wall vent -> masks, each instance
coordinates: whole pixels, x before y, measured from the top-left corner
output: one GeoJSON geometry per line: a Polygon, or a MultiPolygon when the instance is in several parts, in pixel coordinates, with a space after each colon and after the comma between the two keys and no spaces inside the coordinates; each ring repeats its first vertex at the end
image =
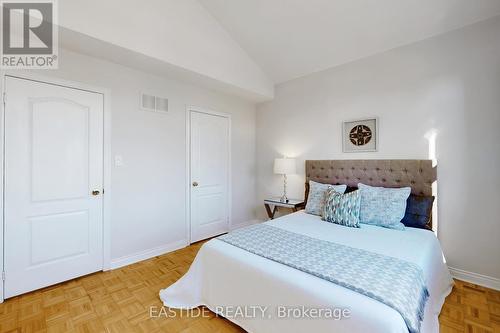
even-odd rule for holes
{"type": "Polygon", "coordinates": [[[141,108],[146,111],[148,111],[164,113],[168,112],[168,100],[169,99],[160,97],[142,93],[141,96],[141,108]]]}

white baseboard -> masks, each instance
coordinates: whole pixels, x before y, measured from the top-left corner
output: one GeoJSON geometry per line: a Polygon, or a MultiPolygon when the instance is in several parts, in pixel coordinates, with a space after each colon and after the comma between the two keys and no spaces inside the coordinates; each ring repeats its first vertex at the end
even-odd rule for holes
{"type": "Polygon", "coordinates": [[[482,286],[496,290],[500,290],[500,279],[475,273],[462,270],[457,268],[449,267],[450,272],[453,278],[482,286]]]}
{"type": "Polygon", "coordinates": [[[257,219],[253,219],[255,220],[251,220],[236,224],[231,226],[230,230],[232,231],[237,229],[249,226],[255,224],[263,222],[264,221],[257,219]]]}
{"type": "Polygon", "coordinates": [[[130,255],[114,259],[111,260],[110,267],[111,269],[115,269],[136,263],[145,260],[173,251],[186,247],[188,244],[186,240],[181,240],[150,249],[146,250],[130,255]]]}

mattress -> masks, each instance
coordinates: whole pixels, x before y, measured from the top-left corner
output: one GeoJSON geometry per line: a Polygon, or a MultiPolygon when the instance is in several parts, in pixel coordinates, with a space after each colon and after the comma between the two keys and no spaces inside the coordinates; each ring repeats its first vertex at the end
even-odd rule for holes
{"type": "MultiPolygon", "coordinates": [[[[202,246],[189,271],[179,281],[159,293],[165,306],[180,309],[189,309],[204,305],[252,333],[277,332],[371,332],[375,333],[408,332],[407,326],[399,313],[391,307],[356,292],[287,266],[256,255],[214,238],[202,246]],[[327,309],[349,314],[345,316],[331,318],[327,309]],[[322,316],[310,317],[310,309],[321,312],[322,316]]],[[[300,211],[266,223],[293,232],[401,259],[414,263],[422,269],[430,296],[427,302],[421,332],[439,332],[438,316],[447,295],[451,292],[453,281],[447,268],[439,242],[434,233],[421,229],[407,228],[403,231],[388,229],[364,224],[359,228],[350,228],[322,221],[319,217],[300,211]]]]}

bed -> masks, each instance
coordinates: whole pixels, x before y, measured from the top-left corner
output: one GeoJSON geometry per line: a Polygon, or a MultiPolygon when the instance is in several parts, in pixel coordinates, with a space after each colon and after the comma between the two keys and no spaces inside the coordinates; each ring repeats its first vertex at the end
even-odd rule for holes
{"type": "MultiPolygon", "coordinates": [[[[170,287],[160,292],[160,297],[166,307],[188,309],[203,305],[215,312],[222,315],[251,333],[278,332],[364,332],[385,333],[408,332],[408,328],[399,312],[379,301],[315,276],[244,250],[217,239],[213,239],[203,245],[187,274],[170,287]],[[284,306],[288,309],[349,309],[349,318],[335,318],[299,319],[292,316],[282,318],[277,311],[284,306]],[[246,311],[229,313],[227,309],[237,309],[246,311]]],[[[319,240],[331,242],[401,259],[416,265],[422,270],[429,293],[420,332],[439,332],[438,316],[447,295],[451,292],[453,281],[445,264],[441,247],[434,233],[428,230],[411,228],[401,231],[366,225],[356,229],[325,222],[319,217],[300,211],[265,223],[268,225],[319,240]]],[[[360,182],[373,186],[397,187],[410,186],[414,194],[432,194],[432,184],[436,179],[436,171],[429,160],[395,160],[331,161],[306,161],[306,179],[333,184],[343,183],[353,187],[360,182]]]]}

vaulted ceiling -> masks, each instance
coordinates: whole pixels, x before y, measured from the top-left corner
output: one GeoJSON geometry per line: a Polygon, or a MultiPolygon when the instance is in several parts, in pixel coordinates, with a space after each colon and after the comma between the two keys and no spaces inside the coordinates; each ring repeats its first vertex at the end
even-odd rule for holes
{"type": "Polygon", "coordinates": [[[500,14],[500,0],[198,0],[220,23],[233,38],[257,63],[275,83],[279,83],[361,58],[467,25],[500,14]]]}
{"type": "Polygon", "coordinates": [[[274,84],[255,62],[227,32],[213,16],[196,0],[149,0],[145,1],[129,0],[64,0],[58,2],[59,9],[60,45],[64,48],[108,60],[159,75],[176,78],[254,101],[271,100],[274,95],[274,84]]]}
{"type": "Polygon", "coordinates": [[[500,14],[500,0],[150,0],[142,2],[131,0],[65,0],[59,2],[60,45],[66,48],[161,75],[177,78],[231,94],[238,95],[254,102],[269,100],[274,97],[274,85],[403,45],[408,44],[500,14]]]}

